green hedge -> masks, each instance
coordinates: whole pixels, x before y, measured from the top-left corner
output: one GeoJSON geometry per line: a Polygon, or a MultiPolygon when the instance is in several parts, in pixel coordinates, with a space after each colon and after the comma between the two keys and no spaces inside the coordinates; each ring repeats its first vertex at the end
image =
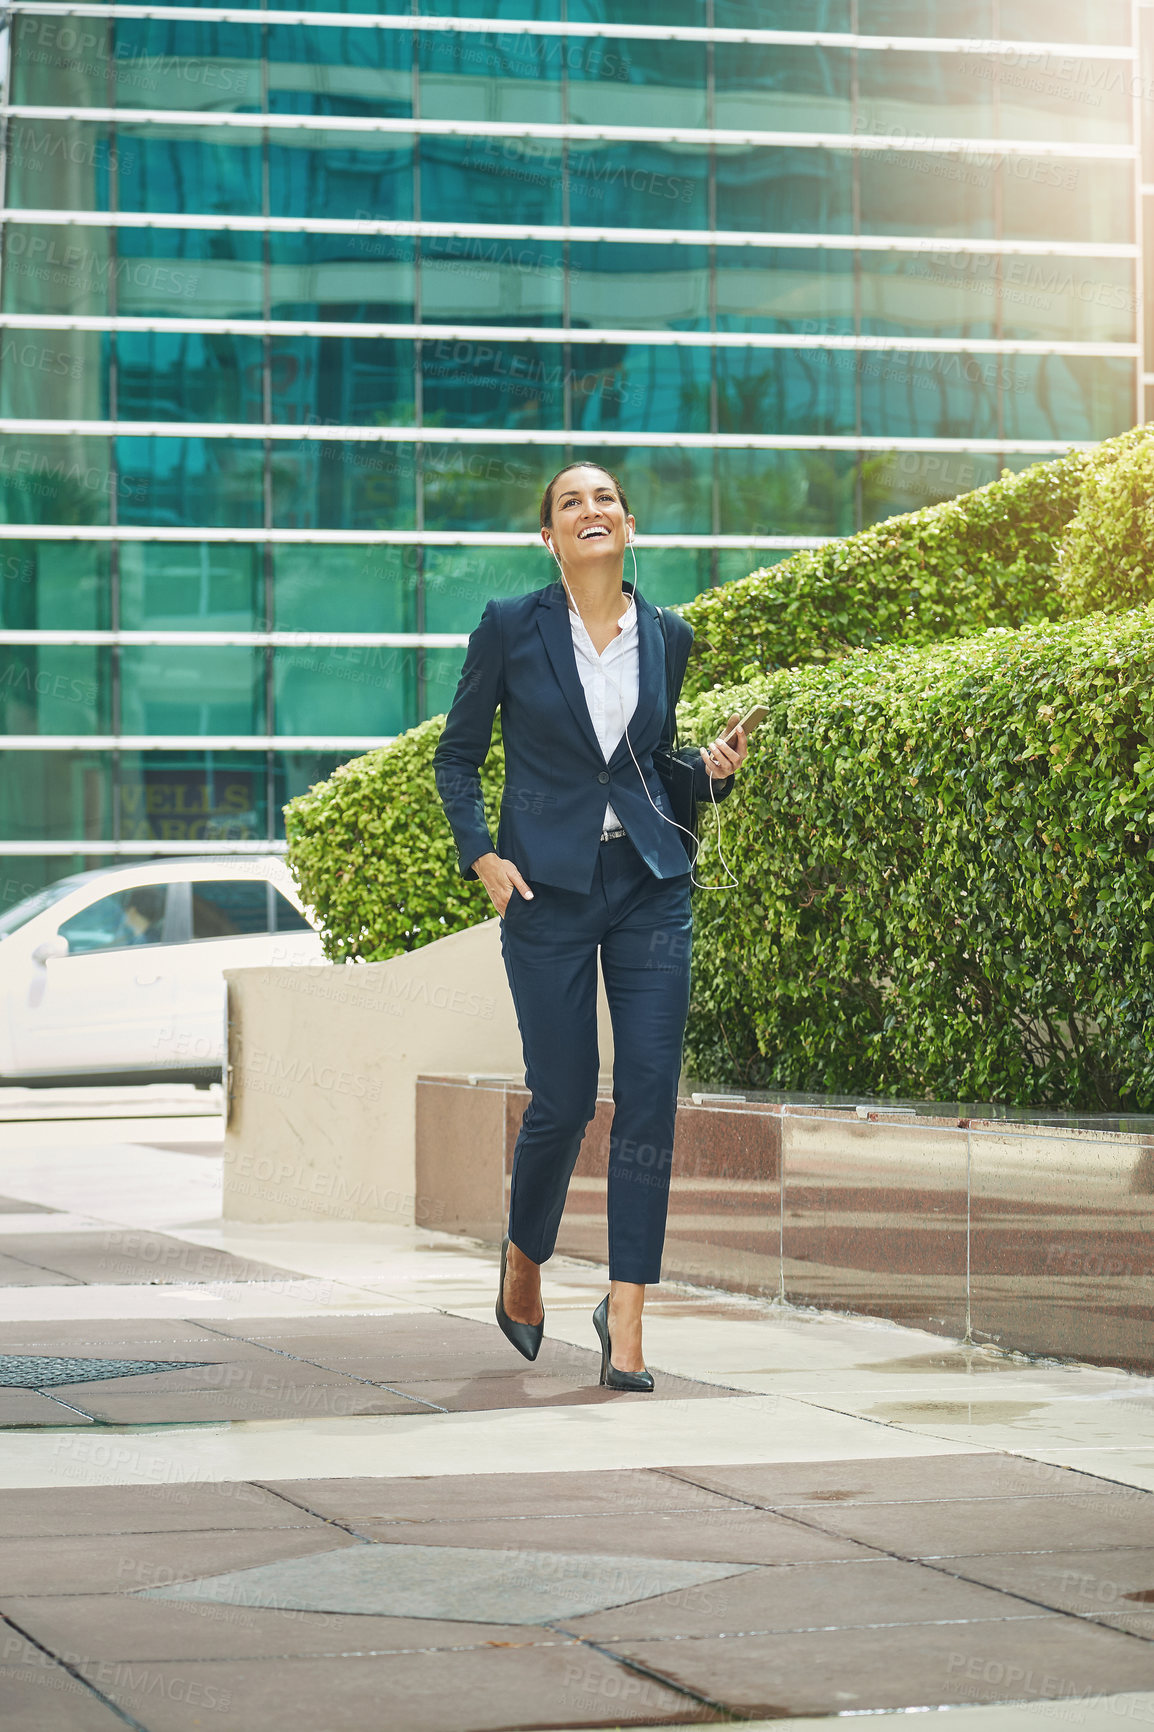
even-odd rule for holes
{"type": "Polygon", "coordinates": [[[1154,599],[1154,441],[1147,439],[1137,443],[1113,441],[1101,449],[1087,468],[1077,512],[1064,533],[1057,564],[1059,593],[1064,615],[1076,616],[1098,611],[1117,611],[1154,599]]]}
{"type": "MultiPolygon", "coordinates": [[[[432,761],[444,717],[424,722],[389,745],[351,761],[285,806],[288,860],[302,896],[319,918],[326,955],[332,961],[378,961],[405,952],[487,919],[493,909],[481,884],[460,878],[452,837],[435,790],[432,761]]],[[[481,774],[486,806],[494,823],[504,773],[499,731],[495,731],[494,746],[481,774]]]]}
{"type": "Polygon", "coordinates": [[[964,636],[998,625],[1016,626],[1059,616],[1062,610],[1053,576],[1058,542],[1076,510],[1088,459],[1086,453],[1070,453],[951,500],[884,522],[818,550],[801,552],[781,563],[701,595],[681,609],[697,636],[689,677],[696,691],[742,679],[750,666],[760,670],[833,660],[850,649],[900,640],[917,643],[964,636]]]}
{"type": "Polygon", "coordinates": [[[1154,609],[926,647],[852,653],[831,666],[779,672],[760,683],[698,699],[686,723],[700,732],[754,695],[769,703],[772,716],[753,741],[741,795],[728,805],[723,844],[741,890],[696,898],[695,993],[686,1052],[690,1068],[704,1079],[774,1088],[1148,1110],[1154,1105],[1154,884],[1150,855],[1154,797],[1154,609]]]}

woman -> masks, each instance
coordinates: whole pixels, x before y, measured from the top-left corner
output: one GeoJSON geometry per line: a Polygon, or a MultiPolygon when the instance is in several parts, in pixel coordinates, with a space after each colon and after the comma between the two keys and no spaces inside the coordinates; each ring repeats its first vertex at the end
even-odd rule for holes
{"type": "MultiPolygon", "coordinates": [[[[611,473],[591,462],[561,470],[545,490],[540,513],[542,535],[561,577],[537,593],[489,603],[469,643],[461,679],[435,758],[436,783],[457,844],[462,875],[481,879],[502,921],[502,949],[523,1043],[530,1100],[517,1140],[496,1315],[504,1334],[529,1360],[536,1357],[544,1328],[539,1268],[553,1252],[569,1182],[597,1093],[596,969],[600,957],[614,1033],[614,1118],[608,1177],[610,1292],[593,1317],[602,1348],[602,1383],[614,1388],[651,1391],[654,1381],[643,1365],[641,1321],[646,1285],[660,1279],[678,1084],[690,981],[690,841],[676,826],[652,754],[672,737],[668,695],[680,692],[693,631],[677,615],[660,614],[623,580],[624,558],[635,528],[622,487],[611,473]],[[479,775],[500,708],[506,776],[496,850],[486,826],[479,775]]],[[[724,798],[746,754],[741,730],[702,749],[695,770],[700,798],[724,798]]]]}

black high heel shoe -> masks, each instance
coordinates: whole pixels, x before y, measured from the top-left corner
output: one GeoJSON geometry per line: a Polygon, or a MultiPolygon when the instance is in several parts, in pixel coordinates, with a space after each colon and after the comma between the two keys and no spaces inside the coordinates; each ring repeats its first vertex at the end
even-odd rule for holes
{"type": "Polygon", "coordinates": [[[611,1359],[611,1343],[608,1324],[609,1294],[593,1312],[593,1323],[601,1344],[602,1356],[600,1384],[614,1390],[634,1392],[653,1392],[654,1381],[650,1371],[635,1373],[620,1370],[613,1366],[611,1359]]]}
{"type": "Polygon", "coordinates": [[[509,1241],[507,1236],[503,1239],[502,1247],[499,1289],[495,1309],[496,1319],[500,1328],[512,1345],[526,1358],[531,1361],[535,1360],[539,1352],[543,1337],[544,1309],[540,1323],[534,1325],[516,1321],[510,1318],[505,1310],[503,1296],[509,1241]]]}

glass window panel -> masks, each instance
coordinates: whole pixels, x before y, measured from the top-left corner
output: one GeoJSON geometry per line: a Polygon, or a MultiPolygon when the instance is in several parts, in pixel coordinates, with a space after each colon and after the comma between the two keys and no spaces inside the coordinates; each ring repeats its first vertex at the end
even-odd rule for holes
{"type": "Polygon", "coordinates": [[[243,631],[258,629],[263,621],[262,548],[244,544],[123,542],[119,548],[121,628],[132,631],[148,629],[243,631]]]}
{"type": "Polygon", "coordinates": [[[105,333],[74,330],[47,330],[0,328],[0,415],[32,419],[99,420],[108,416],[108,352],[110,339],[105,333]]]}
{"type": "Polygon", "coordinates": [[[704,42],[572,38],[565,47],[565,63],[568,74],[569,119],[578,124],[597,125],[620,124],[627,116],[628,124],[658,128],[677,127],[705,127],[708,123],[706,88],[707,47],[704,42]]]}
{"type": "Polygon", "coordinates": [[[139,172],[139,161],[134,142],[121,139],[113,150],[109,128],[103,124],[72,121],[37,121],[14,118],[9,121],[6,157],[6,192],[8,207],[68,211],[104,211],[109,210],[113,161],[117,162],[121,176],[139,172]]]}
{"type": "Polygon", "coordinates": [[[272,549],[275,593],[274,628],[279,631],[345,631],[392,632],[416,630],[417,547],[374,544],[357,546],[274,545],[272,549]]]}
{"type": "Polygon", "coordinates": [[[573,427],[587,433],[600,430],[635,430],[708,432],[710,428],[711,378],[711,352],[707,348],[602,344],[574,344],[572,350],[571,402],[573,427]]]}
{"type": "Polygon", "coordinates": [[[121,836],[128,840],[209,843],[217,841],[261,839],[267,835],[267,778],[265,753],[132,751],[121,753],[120,796],[121,836]]]}
{"type": "Polygon", "coordinates": [[[58,933],[67,940],[70,955],[79,955],[102,951],[111,951],[164,942],[168,887],[164,885],[146,885],[112,893],[76,913],[61,923],[58,933]]]}
{"type": "Polygon", "coordinates": [[[263,392],[262,339],[222,333],[149,332],[120,332],[116,338],[118,365],[118,412],[123,420],[226,422],[263,421],[263,392]]]}
{"type": "Polygon", "coordinates": [[[721,534],[843,536],[855,529],[855,457],[844,452],[722,451],[717,454],[721,534]]]}
{"type": "Polygon", "coordinates": [[[110,236],[106,230],[85,227],[7,223],[4,240],[3,269],[0,275],[4,312],[70,314],[95,317],[109,312],[110,236]]]}
{"type": "Polygon", "coordinates": [[[102,107],[108,105],[108,83],[111,55],[111,20],[93,17],[83,18],[25,15],[12,17],[12,48],[10,101],[17,104],[79,107],[102,107]]]}
{"type": "Polygon", "coordinates": [[[708,330],[710,313],[709,255],[706,247],[648,244],[572,242],[570,246],[570,322],[573,327],[617,328],[626,323],[631,328],[708,330]]]}
{"type": "Polygon", "coordinates": [[[1136,413],[1135,362],[1126,359],[1059,356],[1015,356],[1002,362],[1009,374],[1004,394],[1005,431],[1011,438],[1048,438],[1064,440],[1102,440],[1131,426],[1136,413]]]}
{"type": "Polygon", "coordinates": [[[1137,299],[1134,286],[1135,261],[1111,259],[1079,259],[1018,257],[1010,255],[1000,259],[999,302],[1003,334],[1006,338],[1100,342],[1126,342],[1136,340],[1137,299]]]}
{"type": "Polygon", "coordinates": [[[121,731],[131,735],[255,734],[263,731],[263,652],[252,648],[124,645],[121,649],[121,731]]]}
{"type": "Polygon", "coordinates": [[[275,216],[312,216],[321,213],[330,218],[406,220],[412,218],[412,139],[404,136],[327,132],[271,133],[269,145],[270,212],[275,216]]]}
{"type": "Polygon", "coordinates": [[[1140,20],[1139,41],[1139,66],[1137,75],[1140,80],[1139,88],[1143,99],[1140,103],[1140,126],[1138,142],[1145,165],[1154,163],[1154,92],[1154,8],[1142,7],[1138,15],[1140,20]]]}
{"type": "Polygon", "coordinates": [[[562,347],[554,344],[499,344],[447,336],[422,342],[422,389],[425,420],[429,425],[550,428],[563,425],[564,405],[562,347]]]}
{"type": "Polygon", "coordinates": [[[1127,162],[1101,162],[1018,156],[1004,157],[1000,169],[1003,234],[1012,239],[1058,238],[1064,241],[1127,242],[1134,238],[1133,171],[1127,162]]]}
{"type": "Polygon", "coordinates": [[[423,322],[464,321],[493,324],[503,322],[561,324],[564,306],[564,261],[561,243],[458,236],[423,239],[421,262],[421,310],[423,322]]]}
{"type": "Polygon", "coordinates": [[[1130,42],[1130,6],[1127,0],[999,0],[999,36],[1006,41],[1026,40],[1059,43],[1126,44],[1130,42]]]}
{"type": "Polygon", "coordinates": [[[263,317],[263,281],[262,236],[258,233],[122,227],[115,231],[113,263],[109,266],[114,283],[115,311],[122,316],[154,316],[224,318],[263,317]]]}
{"type": "Polygon", "coordinates": [[[115,493],[121,510],[129,499],[124,481],[111,468],[111,441],[104,437],[73,435],[35,435],[9,432],[0,441],[0,520],[11,523],[80,524],[108,524],[111,495],[115,493]]]}
{"type": "MultiPolygon", "coordinates": [[[[793,30],[799,27],[796,0],[714,0],[714,23],[716,27],[728,29],[774,29],[793,30]]],[[[816,31],[849,32],[851,28],[851,0],[809,0],[805,13],[805,27],[816,31]]]]}
{"type": "Polygon", "coordinates": [[[991,137],[997,129],[993,82],[988,74],[997,64],[980,58],[938,52],[870,51],[858,55],[858,100],[854,123],[855,131],[917,142],[926,136],[991,137]]]}
{"type": "Polygon", "coordinates": [[[414,315],[413,241],[385,235],[272,234],[267,237],[270,257],[271,317],[328,321],[412,322],[414,315]]]}
{"type": "Polygon", "coordinates": [[[480,122],[558,122],[563,118],[560,79],[563,57],[572,52],[561,37],[540,37],[514,32],[478,33],[421,32],[419,36],[420,80],[420,109],[423,117],[480,122]]]}
{"type": "Polygon", "coordinates": [[[324,28],[307,25],[273,25],[268,26],[267,47],[268,100],[270,112],[408,118],[412,112],[412,37],[408,31],[324,28]]]}
{"type": "Polygon", "coordinates": [[[1154,419],[1154,386],[1146,386],[1144,389],[1144,421],[1147,423],[1154,419]]]}
{"type": "Polygon", "coordinates": [[[715,125],[726,128],[848,133],[853,130],[852,76],[853,56],[849,49],[818,47],[719,43],[714,50],[716,86],[715,125]]]}
{"type": "Polygon", "coordinates": [[[1129,143],[1134,76],[1127,62],[1092,59],[1045,50],[1006,54],[968,55],[958,63],[968,78],[985,83],[995,104],[996,125],[990,131],[1008,139],[1060,140],[1100,143],[1129,143]]]}
{"type": "Polygon", "coordinates": [[[978,152],[959,156],[911,151],[862,151],[859,170],[860,183],[861,231],[866,234],[951,236],[979,238],[994,235],[996,160],[991,154],[978,152]]]}
{"type": "Polygon", "coordinates": [[[993,438],[999,434],[998,401],[1000,384],[1013,391],[1017,378],[1014,367],[1018,357],[929,352],[866,353],[859,357],[862,406],[862,430],[866,435],[938,438],[965,437],[993,438]]]}
{"type": "Polygon", "coordinates": [[[860,467],[861,510],[863,526],[939,503],[997,480],[1003,464],[999,458],[953,453],[903,451],[863,456],[860,467]]]}
{"type": "MultiPolygon", "coordinates": [[[[8,751],[0,753],[0,832],[9,840],[24,841],[81,840],[106,838],[111,835],[111,756],[101,752],[8,751]]],[[[6,878],[9,872],[19,883],[25,863],[16,859],[0,875],[6,878]]],[[[78,870],[77,864],[68,864],[67,870],[78,870]]]]}
{"type": "Polygon", "coordinates": [[[127,524],[170,525],[177,527],[260,527],[263,520],[264,449],[261,440],[120,437],[116,442],[119,471],[117,488],[120,521],[127,524]]]}
{"type": "Polygon", "coordinates": [[[562,147],[552,140],[490,137],[452,138],[423,137],[420,159],[421,211],[441,222],[477,222],[538,224],[560,224],[562,220],[562,147]]]}
{"type": "Polygon", "coordinates": [[[192,921],[192,939],[196,941],[265,933],[271,929],[271,901],[274,893],[265,880],[231,880],[194,882],[191,887],[192,921]]]}
{"type": "Polygon", "coordinates": [[[989,338],[998,336],[998,255],[943,251],[911,254],[863,252],[860,256],[861,329],[865,334],[989,338]]]}
{"type": "MultiPolygon", "coordinates": [[[[652,604],[660,606],[674,606],[687,601],[711,587],[712,579],[712,555],[709,549],[645,548],[638,551],[638,576],[640,592],[652,604]]],[[[632,578],[632,561],[626,560],[626,578],[632,578]]]]}
{"type": "Polygon", "coordinates": [[[337,753],[297,752],[279,752],[272,754],[275,787],[274,802],[275,833],[278,838],[284,838],[284,805],[320,782],[328,779],[340,764],[348,761],[351,753],[337,753]]]}
{"type": "Polygon", "coordinates": [[[0,645],[0,732],[7,734],[47,733],[75,735],[108,731],[110,716],[109,650],[90,646],[32,645],[0,645]]]}
{"type": "MultiPolygon", "coordinates": [[[[636,23],[648,26],[655,22],[652,0],[569,0],[567,18],[573,22],[608,23],[636,23]]],[[[701,27],[707,24],[706,0],[663,0],[659,22],[664,25],[701,27]]]]}
{"type": "Polygon", "coordinates": [[[7,873],[0,871],[0,934],[7,935],[18,930],[42,912],[55,905],[71,886],[54,884],[45,868],[48,856],[32,857],[23,856],[11,862],[7,873]],[[17,868],[21,876],[12,876],[13,867],[17,868]]]}
{"type": "Polygon", "coordinates": [[[755,232],[823,234],[853,231],[853,166],[849,152],[789,148],[753,149],[720,146],[717,150],[717,227],[755,232]]]}
{"type": "Polygon", "coordinates": [[[279,734],[327,735],[376,737],[402,732],[416,721],[417,651],[376,645],[340,648],[277,649],[273,652],[276,728],[279,734]]]}
{"type": "Polygon", "coordinates": [[[219,215],[259,215],[261,211],[261,136],[258,128],[235,128],[228,131],[172,126],[163,123],[146,127],[124,123],[118,128],[117,161],[120,208],[125,211],[219,215]]]}
{"type": "Polygon", "coordinates": [[[810,332],[828,334],[851,334],[854,329],[854,258],[850,253],[830,250],[796,250],[737,247],[716,249],[717,328],[722,331],[810,332]]]}
{"type": "Polygon", "coordinates": [[[759,433],[767,430],[803,434],[851,434],[856,426],[856,355],[849,351],[728,349],[717,352],[719,428],[722,433],[759,433]]]}
{"type": "Polygon", "coordinates": [[[280,423],[345,425],[410,424],[415,419],[413,343],[388,339],[299,337],[277,336],[269,340],[269,381],[272,421],[280,423]]]}
{"type": "Polygon", "coordinates": [[[995,8],[992,0],[968,0],[962,18],[955,0],[857,0],[857,31],[864,35],[899,35],[909,37],[929,37],[933,36],[987,38],[995,34],[995,8]]]}
{"type": "MultiPolygon", "coordinates": [[[[706,449],[681,450],[646,447],[641,443],[634,447],[612,447],[599,450],[592,444],[580,446],[574,453],[576,460],[600,463],[621,479],[640,534],[710,533],[712,521],[713,453],[706,449]]],[[[638,559],[641,587],[645,591],[645,563],[640,553],[638,559]]]]}
{"type": "Polygon", "coordinates": [[[260,111],[262,105],[261,36],[259,23],[137,18],[122,13],[116,19],[112,74],[113,91],[99,100],[130,109],[233,112],[260,111]]]}
{"type": "Polygon", "coordinates": [[[717,558],[718,583],[722,584],[740,580],[758,570],[767,568],[780,563],[791,556],[788,551],[764,548],[736,549],[718,549],[717,558]]]}
{"type": "Polygon", "coordinates": [[[423,448],[424,523],[429,529],[508,530],[537,530],[539,526],[539,504],[545,485],[565,460],[566,454],[561,446],[513,446],[438,444],[431,441],[423,448]]]}
{"type": "Polygon", "coordinates": [[[1144,315],[1145,349],[1148,356],[1154,357],[1154,197],[1146,195],[1142,201],[1144,240],[1143,275],[1144,289],[1144,315]]]}
{"type": "Polygon", "coordinates": [[[546,22],[556,21],[561,18],[561,0],[438,0],[437,14],[443,16],[522,20],[546,22]]]}
{"type": "Polygon", "coordinates": [[[409,528],[415,524],[415,470],[413,445],[378,441],[319,441],[276,442],[271,450],[273,521],[277,527],[358,529],[409,528]]]}
{"type": "Polygon", "coordinates": [[[650,229],[706,227],[708,219],[708,155],[694,146],[606,142],[576,142],[570,146],[568,161],[570,219],[575,225],[634,226],[650,229]]]}
{"type": "Polygon", "coordinates": [[[423,660],[424,682],[424,699],[421,719],[445,713],[449,710],[455,695],[461,672],[465,651],[461,649],[436,649],[425,651],[423,660]]]}
{"type": "Polygon", "coordinates": [[[107,543],[80,541],[61,542],[29,539],[0,542],[0,627],[12,630],[108,629],[110,624],[111,549],[107,543]]]}
{"type": "Polygon", "coordinates": [[[424,550],[424,601],[425,629],[431,632],[471,632],[478,622],[486,602],[491,598],[522,595],[549,585],[557,570],[543,544],[533,547],[431,547],[424,550]]]}

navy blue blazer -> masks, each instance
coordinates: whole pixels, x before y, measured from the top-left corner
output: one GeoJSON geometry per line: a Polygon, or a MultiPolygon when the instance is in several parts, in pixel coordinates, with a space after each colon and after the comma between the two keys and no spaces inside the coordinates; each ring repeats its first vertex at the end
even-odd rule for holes
{"type": "MultiPolygon", "coordinates": [[[[483,810],[479,770],[488,753],[496,711],[501,710],[505,778],[496,851],[516,865],[526,879],[582,893],[591,889],[607,802],[611,804],[633,843],[655,875],[667,879],[688,871],[688,848],[682,833],[653,809],[672,817],[668,796],[653,763],[653,752],[672,737],[673,719],[668,713],[665,641],[656,609],[637,592],[640,696],[628,730],[634,756],[623,738],[607,763],[594,730],[577,668],[566,596],[559,580],[544,589],[521,597],[490,601],[470,639],[458,688],[434,757],[436,785],[455,838],[462,876],[474,878],[473,862],[494,848],[483,810]]],[[[680,691],[694,633],[681,616],[666,612],[674,702],[680,691]]],[[[711,797],[704,762],[696,760],[700,799],[711,797]]],[[[723,799],[733,785],[731,778],[714,783],[715,798],[723,799]]]]}

